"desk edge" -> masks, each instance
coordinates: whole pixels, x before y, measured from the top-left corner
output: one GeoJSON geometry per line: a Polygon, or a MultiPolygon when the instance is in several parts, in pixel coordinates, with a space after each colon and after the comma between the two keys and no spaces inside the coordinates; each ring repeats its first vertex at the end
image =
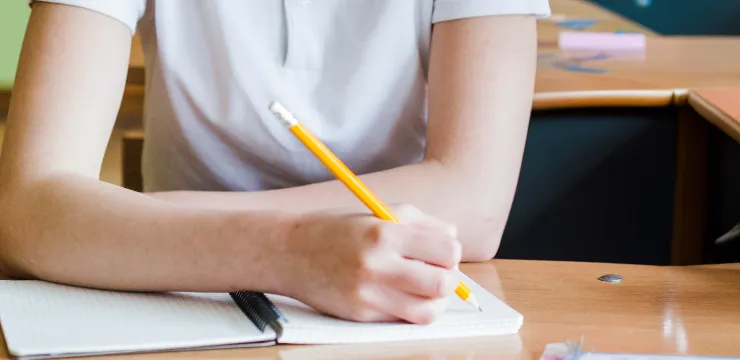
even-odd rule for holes
{"type": "Polygon", "coordinates": [[[731,117],[726,113],[712,104],[704,98],[698,92],[691,91],[688,95],[687,103],[700,115],[705,119],[717,127],[726,134],[738,142],[740,142],[740,125],[731,117]]]}

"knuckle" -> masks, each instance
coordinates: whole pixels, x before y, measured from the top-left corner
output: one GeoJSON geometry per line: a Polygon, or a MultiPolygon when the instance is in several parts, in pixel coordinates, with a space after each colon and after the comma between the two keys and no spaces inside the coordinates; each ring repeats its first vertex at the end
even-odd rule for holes
{"type": "Polygon", "coordinates": [[[416,206],[409,204],[403,203],[395,206],[395,211],[397,215],[403,218],[410,219],[417,216],[422,213],[416,206]]]}
{"type": "Polygon", "coordinates": [[[380,269],[373,257],[367,255],[360,258],[358,263],[356,277],[358,281],[358,286],[364,283],[368,282],[372,282],[378,279],[380,275],[380,269]]]}
{"type": "Polygon", "coordinates": [[[405,213],[413,213],[418,212],[418,208],[415,206],[411,204],[405,203],[403,203],[398,205],[398,210],[405,213]]]}
{"type": "Polygon", "coordinates": [[[446,233],[447,231],[448,235],[456,239],[457,239],[458,235],[458,230],[457,226],[453,225],[448,225],[446,228],[446,233]]]}
{"type": "Polygon", "coordinates": [[[372,297],[367,287],[359,286],[354,291],[351,296],[351,302],[353,305],[353,311],[351,317],[354,320],[364,322],[372,321],[378,316],[372,309],[370,305],[372,302],[372,297]]]}
{"type": "Polygon", "coordinates": [[[457,265],[461,259],[461,255],[462,251],[461,244],[455,239],[451,237],[442,237],[439,243],[439,248],[441,261],[443,266],[450,267],[457,265]]]}
{"type": "Polygon", "coordinates": [[[374,321],[374,320],[376,316],[375,316],[374,312],[368,309],[357,309],[351,317],[352,317],[354,321],[363,322],[370,322],[374,321]]]}
{"type": "Polygon", "coordinates": [[[431,295],[437,297],[442,297],[447,295],[450,291],[450,285],[449,276],[446,275],[445,272],[440,272],[434,275],[431,289],[432,293],[431,295]]]}
{"type": "Polygon", "coordinates": [[[413,307],[409,309],[407,317],[410,322],[420,324],[430,324],[435,320],[436,316],[434,309],[426,304],[421,304],[421,305],[413,307]]]}
{"type": "Polygon", "coordinates": [[[394,241],[395,237],[392,229],[390,224],[379,222],[369,226],[368,230],[365,237],[370,246],[375,247],[383,247],[391,245],[394,241]]]}
{"type": "Polygon", "coordinates": [[[430,292],[429,296],[439,298],[444,298],[451,294],[456,287],[455,277],[453,272],[448,270],[444,270],[437,272],[431,277],[430,288],[429,290],[430,292]]]}
{"type": "Polygon", "coordinates": [[[422,306],[417,316],[417,322],[424,324],[429,324],[435,321],[444,313],[448,306],[450,300],[446,299],[441,299],[427,302],[422,306]]]}

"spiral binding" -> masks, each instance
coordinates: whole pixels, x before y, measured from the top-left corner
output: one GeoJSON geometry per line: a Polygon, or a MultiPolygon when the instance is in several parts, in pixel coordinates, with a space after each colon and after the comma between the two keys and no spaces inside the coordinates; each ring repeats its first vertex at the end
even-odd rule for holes
{"type": "Polygon", "coordinates": [[[282,334],[282,322],[284,318],[282,314],[272,302],[262,293],[246,291],[238,291],[228,293],[241,310],[255,325],[262,332],[268,325],[277,333],[278,337],[282,334]]]}

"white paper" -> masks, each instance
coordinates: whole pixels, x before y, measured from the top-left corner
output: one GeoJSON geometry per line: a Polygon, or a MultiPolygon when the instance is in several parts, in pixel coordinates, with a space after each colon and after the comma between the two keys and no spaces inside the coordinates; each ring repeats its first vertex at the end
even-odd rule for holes
{"type": "Polygon", "coordinates": [[[523,316],[462,273],[461,278],[476,296],[483,310],[482,312],[466,303],[453,294],[450,300],[450,305],[444,315],[433,324],[423,325],[405,323],[367,323],[353,322],[326,316],[295,300],[278,296],[268,295],[289,321],[284,326],[284,333],[277,342],[287,344],[326,344],[383,342],[434,339],[457,338],[516,334],[523,323],[523,316]]]}
{"type": "Polygon", "coordinates": [[[61,356],[65,354],[110,353],[140,351],[154,351],[213,346],[242,343],[256,343],[273,340],[276,334],[269,328],[262,334],[233,302],[228,294],[160,293],[139,293],[106,291],[82,288],[39,281],[6,281],[0,281],[0,319],[9,352],[15,356],[22,357],[38,355],[51,356],[61,356]]]}

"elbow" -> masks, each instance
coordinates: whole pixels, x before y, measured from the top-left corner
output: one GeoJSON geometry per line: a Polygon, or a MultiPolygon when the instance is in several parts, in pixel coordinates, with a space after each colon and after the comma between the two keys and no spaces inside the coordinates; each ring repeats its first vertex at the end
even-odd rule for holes
{"type": "Polygon", "coordinates": [[[484,262],[492,260],[495,256],[498,250],[500,242],[498,241],[487,241],[480,244],[474,244],[466,249],[463,254],[462,262],[469,263],[484,262]]]}
{"type": "Polygon", "coordinates": [[[493,216],[480,217],[468,224],[467,228],[461,229],[461,240],[463,244],[462,262],[483,262],[492,260],[496,255],[499,249],[503,233],[504,225],[493,216]],[[463,235],[468,241],[462,239],[463,235]]]}
{"type": "Polygon", "coordinates": [[[492,189],[489,181],[471,181],[471,179],[486,179],[491,178],[476,171],[466,171],[462,165],[446,165],[442,162],[433,158],[427,158],[424,162],[437,170],[436,177],[442,185],[437,189],[437,193],[447,193],[445,208],[455,208],[452,218],[455,218],[458,231],[458,238],[462,245],[462,262],[483,262],[492,260],[498,252],[510,210],[513,196],[513,190],[506,201],[507,193],[502,194],[500,189],[492,189]]]}
{"type": "Polygon", "coordinates": [[[23,265],[26,261],[19,256],[16,255],[17,251],[8,245],[8,242],[4,239],[0,239],[0,252],[3,252],[0,256],[0,278],[10,278],[24,280],[38,279],[38,277],[32,275],[31,269],[23,265]]]}
{"type": "Polygon", "coordinates": [[[23,230],[20,228],[25,221],[14,215],[18,213],[12,210],[15,208],[13,199],[11,199],[10,190],[0,188],[0,276],[21,279],[35,279],[36,277],[32,275],[31,267],[27,265],[34,262],[29,253],[23,246],[27,244],[23,237],[23,230]]]}

